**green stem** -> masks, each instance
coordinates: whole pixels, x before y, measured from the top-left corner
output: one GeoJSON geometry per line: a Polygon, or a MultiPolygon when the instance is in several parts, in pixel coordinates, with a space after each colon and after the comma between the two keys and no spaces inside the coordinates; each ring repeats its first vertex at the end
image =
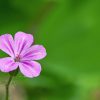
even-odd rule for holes
{"type": "Polygon", "coordinates": [[[6,85],[6,100],[9,100],[9,86],[13,77],[13,76],[10,75],[9,79],[6,85]]]}

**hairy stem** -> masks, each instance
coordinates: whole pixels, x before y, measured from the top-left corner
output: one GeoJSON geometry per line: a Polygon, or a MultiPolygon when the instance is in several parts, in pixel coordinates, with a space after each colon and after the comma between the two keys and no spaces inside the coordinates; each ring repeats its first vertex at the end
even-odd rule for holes
{"type": "Polygon", "coordinates": [[[13,76],[10,75],[9,79],[6,85],[6,100],[9,100],[9,88],[11,81],[13,77],[13,76]]]}

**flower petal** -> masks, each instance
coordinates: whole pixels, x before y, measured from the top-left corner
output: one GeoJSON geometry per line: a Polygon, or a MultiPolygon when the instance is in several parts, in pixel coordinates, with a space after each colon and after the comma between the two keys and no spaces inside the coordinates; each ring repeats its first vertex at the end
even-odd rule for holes
{"type": "Polygon", "coordinates": [[[23,60],[38,60],[44,58],[46,55],[46,49],[41,45],[35,45],[33,46],[28,49],[27,50],[23,56],[23,60]]]}
{"type": "Polygon", "coordinates": [[[38,62],[32,61],[25,61],[19,64],[19,68],[22,74],[27,77],[31,77],[30,78],[39,76],[39,75],[41,71],[41,66],[38,62]]]}
{"type": "Polygon", "coordinates": [[[0,49],[5,52],[9,55],[13,57],[14,57],[14,52],[13,48],[14,42],[13,37],[9,34],[4,34],[6,35],[1,35],[0,38],[0,49]]]}
{"type": "Polygon", "coordinates": [[[30,34],[29,34],[22,32],[17,32],[15,35],[15,39],[14,37],[15,43],[15,47],[14,52],[15,50],[15,55],[21,54],[24,50],[31,46],[33,42],[33,36],[30,34]]]}
{"type": "Polygon", "coordinates": [[[9,72],[14,70],[17,69],[18,65],[18,63],[14,62],[14,61],[11,57],[7,57],[5,58],[1,58],[0,61],[0,70],[3,72],[9,72]]]}

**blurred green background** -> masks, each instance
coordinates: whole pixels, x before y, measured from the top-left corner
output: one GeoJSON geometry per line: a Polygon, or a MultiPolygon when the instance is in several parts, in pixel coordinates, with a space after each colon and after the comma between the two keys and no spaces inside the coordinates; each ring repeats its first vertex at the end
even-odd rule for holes
{"type": "MultiPolygon", "coordinates": [[[[46,58],[38,62],[42,63],[42,71],[40,76],[36,78],[31,79],[24,77],[20,72],[17,77],[13,79],[11,95],[15,95],[12,100],[100,100],[100,0],[0,0],[0,34],[10,33],[14,35],[17,31],[21,31],[33,34],[35,39],[35,44],[41,44],[45,46],[48,54],[46,58]]],[[[4,91],[2,88],[6,82],[9,74],[0,72],[0,81],[1,79],[0,88],[0,96],[2,100],[3,100],[4,91]]],[[[0,56],[6,56],[1,51],[0,56]]]]}

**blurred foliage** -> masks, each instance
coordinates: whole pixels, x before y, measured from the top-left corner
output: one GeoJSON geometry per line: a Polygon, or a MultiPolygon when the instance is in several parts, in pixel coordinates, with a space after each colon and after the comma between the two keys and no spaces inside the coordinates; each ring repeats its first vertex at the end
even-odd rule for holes
{"type": "MultiPolygon", "coordinates": [[[[36,78],[30,79],[24,77],[24,76],[20,74],[14,79],[15,83],[20,85],[25,89],[27,98],[29,100],[99,100],[100,98],[100,61],[100,33],[100,1],[98,0],[0,0],[0,33],[2,34],[6,33],[10,33],[14,35],[17,31],[22,31],[33,34],[35,39],[35,43],[42,44],[47,48],[47,50],[48,56],[40,62],[42,65],[42,71],[40,76],[36,78]],[[95,95],[96,93],[99,94],[99,95],[95,95]]],[[[1,81],[8,77],[8,74],[0,72],[0,76],[1,75],[0,79],[1,81]]],[[[7,55],[5,54],[0,51],[0,53],[1,57],[3,57],[7,55]]]]}

